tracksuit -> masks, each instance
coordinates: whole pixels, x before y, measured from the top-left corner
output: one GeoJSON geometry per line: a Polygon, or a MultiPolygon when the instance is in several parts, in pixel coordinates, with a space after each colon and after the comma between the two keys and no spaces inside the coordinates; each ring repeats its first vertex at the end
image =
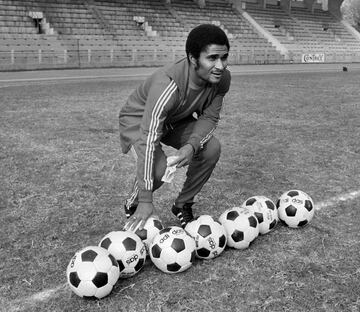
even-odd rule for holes
{"type": "Polygon", "coordinates": [[[215,84],[208,83],[205,87],[200,89],[192,85],[189,79],[189,61],[185,58],[174,64],[158,69],[132,92],[126,103],[120,110],[119,118],[120,140],[122,152],[127,154],[130,149],[136,154],[137,162],[137,174],[130,195],[126,202],[127,207],[136,206],[138,202],[153,202],[153,192],[162,185],[161,179],[164,174],[167,165],[166,156],[162,148],[163,144],[179,149],[186,144],[191,144],[194,150],[194,156],[189,165],[183,187],[174,203],[188,203],[193,202],[194,196],[198,193],[209,178],[220,156],[220,142],[212,135],[219,121],[224,96],[229,91],[231,77],[229,70],[225,70],[219,83],[215,84]]]}

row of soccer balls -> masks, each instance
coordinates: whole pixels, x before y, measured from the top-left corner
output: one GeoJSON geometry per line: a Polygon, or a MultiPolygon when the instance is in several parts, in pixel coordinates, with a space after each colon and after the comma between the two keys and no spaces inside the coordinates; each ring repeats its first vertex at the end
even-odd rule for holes
{"type": "Polygon", "coordinates": [[[148,254],[156,267],[165,273],[177,273],[189,269],[196,258],[205,259],[211,259],[220,255],[227,246],[237,249],[246,249],[259,234],[265,235],[274,229],[279,220],[289,227],[302,227],[310,222],[314,214],[314,205],[312,199],[304,192],[297,190],[292,190],[283,194],[275,204],[268,198],[264,196],[255,196],[248,199],[241,206],[228,209],[221,214],[218,222],[208,215],[202,215],[192,222],[188,223],[185,229],[175,226],[165,228],[157,218],[152,217],[148,219],[142,231],[138,230],[134,233],[129,231],[114,231],[109,233],[100,241],[99,246],[89,246],[75,253],[67,268],[67,281],[74,293],[82,297],[89,297],[102,298],[109,294],[119,278],[126,278],[134,275],[142,269],[148,254]]]}

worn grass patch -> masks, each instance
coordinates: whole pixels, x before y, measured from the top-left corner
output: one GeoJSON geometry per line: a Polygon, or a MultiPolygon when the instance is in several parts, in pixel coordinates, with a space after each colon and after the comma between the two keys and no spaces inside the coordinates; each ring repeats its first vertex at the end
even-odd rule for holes
{"type": "MultiPolygon", "coordinates": [[[[77,82],[43,83],[2,88],[0,96],[0,167],[2,179],[0,187],[0,256],[0,305],[4,311],[260,311],[358,311],[360,307],[359,294],[359,199],[317,211],[311,225],[299,230],[288,229],[280,225],[271,233],[257,238],[249,249],[243,251],[228,249],[218,258],[211,261],[199,261],[187,271],[178,275],[166,275],[155,268],[149,260],[143,270],[136,277],[119,281],[110,296],[100,301],[83,300],[73,295],[66,286],[65,270],[69,260],[76,250],[89,245],[96,245],[109,231],[121,229],[125,221],[122,206],[134,176],[134,165],[130,156],[120,154],[117,125],[117,116],[119,109],[138,82],[130,81],[101,80],[77,82]]],[[[295,188],[308,192],[316,203],[360,188],[360,136],[358,86],[360,73],[346,73],[273,74],[234,77],[216,136],[222,141],[222,155],[213,175],[197,198],[196,214],[210,214],[216,218],[227,208],[240,204],[252,195],[265,195],[275,200],[285,191],[295,188]]],[[[176,194],[176,186],[167,185],[155,194],[155,202],[165,225],[178,224],[168,211],[176,194]]]]}

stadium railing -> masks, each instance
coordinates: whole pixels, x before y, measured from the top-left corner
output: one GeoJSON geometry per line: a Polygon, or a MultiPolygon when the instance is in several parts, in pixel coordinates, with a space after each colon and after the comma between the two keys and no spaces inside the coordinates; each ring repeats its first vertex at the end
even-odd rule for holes
{"type": "MultiPolygon", "coordinates": [[[[0,70],[28,70],[43,69],[66,68],[84,68],[107,67],[128,67],[151,66],[160,66],[177,60],[185,56],[184,49],[154,48],[137,48],[121,49],[117,48],[103,49],[73,49],[57,51],[41,49],[11,50],[0,49],[0,70]]],[[[285,61],[279,58],[278,54],[274,54],[271,50],[253,47],[246,50],[231,51],[229,58],[229,64],[260,64],[281,63],[285,61]]]]}
{"type": "MultiPolygon", "coordinates": [[[[14,50],[4,51],[0,51],[0,70],[28,70],[43,69],[66,68],[85,68],[108,67],[128,67],[151,66],[160,66],[172,62],[185,56],[183,49],[153,49],[110,49],[102,50],[98,49],[66,50],[61,51],[45,50],[30,50],[20,51],[14,50]]],[[[231,51],[229,57],[229,64],[263,64],[294,63],[300,63],[302,58],[301,53],[295,53],[291,55],[289,60],[280,59],[278,55],[266,50],[253,48],[248,50],[238,51],[231,51]]],[[[360,62],[360,52],[332,52],[324,54],[324,63],[360,62]]]]}

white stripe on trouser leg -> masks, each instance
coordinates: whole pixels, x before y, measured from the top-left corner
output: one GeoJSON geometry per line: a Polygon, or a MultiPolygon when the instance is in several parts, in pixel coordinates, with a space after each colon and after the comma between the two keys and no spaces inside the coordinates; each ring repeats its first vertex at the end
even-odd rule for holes
{"type": "Polygon", "coordinates": [[[136,179],[133,186],[133,190],[131,194],[129,199],[127,199],[127,203],[126,204],[127,208],[130,208],[136,199],[139,191],[138,185],[138,181],[136,179]]]}
{"type": "MultiPolygon", "coordinates": [[[[136,178],[135,177],[135,181],[132,189],[134,190],[132,192],[129,199],[127,199],[126,204],[127,208],[130,208],[131,206],[134,202],[138,195],[139,190],[138,186],[138,182],[136,178]]],[[[135,150],[134,146],[131,146],[130,151],[135,161],[136,163],[138,158],[138,157],[135,150]]]]}
{"type": "Polygon", "coordinates": [[[135,161],[137,162],[138,158],[138,157],[135,150],[134,146],[131,146],[130,151],[135,161]]]}

